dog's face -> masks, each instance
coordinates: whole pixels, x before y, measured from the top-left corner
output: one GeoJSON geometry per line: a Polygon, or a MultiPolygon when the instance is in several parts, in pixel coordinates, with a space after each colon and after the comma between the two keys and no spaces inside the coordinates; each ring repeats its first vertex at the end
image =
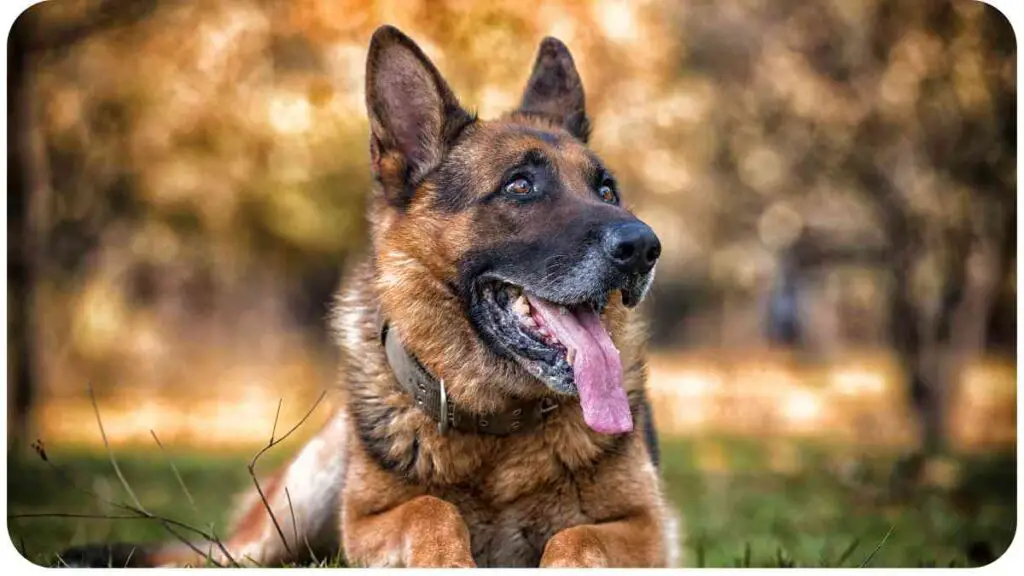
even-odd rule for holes
{"type": "Polygon", "coordinates": [[[654,232],[623,207],[621,192],[609,168],[586,145],[589,128],[580,79],[566,46],[550,37],[543,42],[519,107],[499,120],[481,121],[464,111],[441,76],[413,42],[392,27],[378,30],[371,43],[367,72],[367,100],[371,126],[371,159],[379,190],[373,215],[375,255],[384,284],[401,289],[415,275],[420,296],[405,294],[405,306],[415,308],[418,301],[437,307],[435,323],[458,324],[457,316],[469,319],[471,332],[450,337],[476,338],[493,354],[522,368],[537,381],[562,394],[580,395],[586,415],[588,402],[595,405],[592,427],[616,431],[624,426],[618,397],[622,379],[618,353],[601,318],[607,306],[635,307],[650,287],[661,246],[654,232]]]}

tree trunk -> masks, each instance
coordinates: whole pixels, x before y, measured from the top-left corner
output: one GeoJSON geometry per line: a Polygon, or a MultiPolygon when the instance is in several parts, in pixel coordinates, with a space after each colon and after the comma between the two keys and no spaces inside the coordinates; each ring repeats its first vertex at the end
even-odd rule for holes
{"type": "Polygon", "coordinates": [[[8,387],[8,442],[24,442],[32,433],[31,413],[40,379],[36,314],[36,286],[42,264],[42,246],[50,197],[45,149],[35,123],[36,115],[32,55],[26,48],[31,26],[25,20],[33,15],[25,14],[11,32],[8,60],[10,95],[8,102],[8,174],[9,208],[8,250],[9,272],[8,280],[9,296],[8,307],[10,340],[8,354],[15,373],[9,375],[13,385],[8,387]]]}

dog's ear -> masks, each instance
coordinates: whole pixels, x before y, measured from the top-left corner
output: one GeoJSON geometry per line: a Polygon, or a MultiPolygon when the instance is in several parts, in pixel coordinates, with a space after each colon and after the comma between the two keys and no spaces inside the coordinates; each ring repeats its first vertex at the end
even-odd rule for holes
{"type": "Polygon", "coordinates": [[[585,98],[582,83],[569,50],[562,42],[552,37],[547,37],[541,42],[531,75],[521,101],[518,111],[528,113],[545,115],[564,127],[581,141],[586,142],[589,136],[590,124],[585,112],[585,98]]]}
{"type": "Polygon", "coordinates": [[[409,184],[414,182],[434,168],[440,161],[450,140],[475,118],[462,109],[448,85],[436,68],[412,40],[392,26],[382,26],[373,33],[368,53],[366,73],[366,99],[371,132],[371,161],[375,174],[387,183],[397,185],[406,202],[411,191],[409,184]]]}

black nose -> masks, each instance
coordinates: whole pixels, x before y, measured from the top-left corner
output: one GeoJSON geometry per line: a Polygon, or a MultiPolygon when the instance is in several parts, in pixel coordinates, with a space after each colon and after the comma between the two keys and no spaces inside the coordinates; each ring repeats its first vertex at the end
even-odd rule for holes
{"type": "Polygon", "coordinates": [[[612,224],[605,229],[603,244],[605,252],[614,265],[623,272],[629,274],[643,274],[649,272],[654,266],[661,252],[660,241],[651,228],[641,222],[634,221],[612,224]]]}

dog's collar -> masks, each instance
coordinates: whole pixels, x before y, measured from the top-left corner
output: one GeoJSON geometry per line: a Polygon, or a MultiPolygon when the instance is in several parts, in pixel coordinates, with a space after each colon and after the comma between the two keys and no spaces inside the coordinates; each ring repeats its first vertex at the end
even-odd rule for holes
{"type": "Polygon", "coordinates": [[[506,411],[483,414],[470,412],[454,404],[448,396],[443,379],[435,379],[403,346],[396,329],[383,322],[380,335],[388,363],[400,386],[413,397],[419,408],[437,422],[442,435],[452,428],[461,432],[502,436],[527,431],[539,425],[559,404],[549,398],[539,400],[515,402],[506,411]]]}

